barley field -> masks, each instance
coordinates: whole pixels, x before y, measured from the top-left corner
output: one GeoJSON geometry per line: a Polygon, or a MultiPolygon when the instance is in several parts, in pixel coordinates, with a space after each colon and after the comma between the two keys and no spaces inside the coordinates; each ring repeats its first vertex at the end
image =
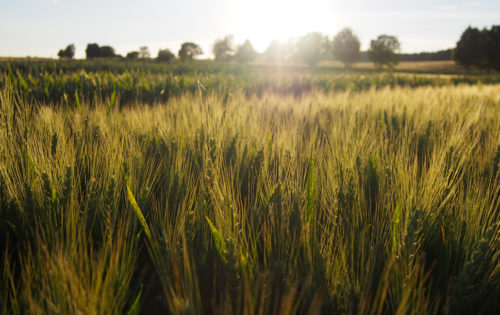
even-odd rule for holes
{"type": "Polygon", "coordinates": [[[128,69],[118,65],[22,61],[0,63],[0,298],[0,314],[454,314],[493,314],[500,309],[500,81],[496,76],[455,76],[368,72],[307,72],[257,69],[253,71],[227,66],[140,66],[128,69]]]}

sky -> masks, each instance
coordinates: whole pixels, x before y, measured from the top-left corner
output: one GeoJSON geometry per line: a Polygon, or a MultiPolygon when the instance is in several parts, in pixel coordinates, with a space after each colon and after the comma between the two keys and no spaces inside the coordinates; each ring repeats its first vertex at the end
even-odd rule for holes
{"type": "Polygon", "coordinates": [[[168,48],[176,54],[182,42],[189,41],[199,44],[205,53],[203,57],[211,57],[211,48],[214,41],[227,35],[233,35],[236,45],[249,39],[257,51],[263,52],[272,40],[285,40],[316,31],[332,37],[344,27],[350,27],[361,40],[361,50],[368,49],[370,41],[383,33],[399,37],[402,52],[434,51],[454,47],[461,34],[469,25],[482,28],[500,24],[500,0],[470,1],[420,0],[416,1],[390,0],[310,0],[306,1],[288,0],[255,0],[251,1],[233,0],[143,0],[139,1],[125,0],[0,0],[0,56],[22,57],[26,56],[47,57],[57,57],[58,50],[72,43],[76,46],[76,58],[84,58],[86,45],[90,43],[113,46],[116,52],[123,55],[142,46],[148,46],[153,57],[161,49],[168,48]]]}

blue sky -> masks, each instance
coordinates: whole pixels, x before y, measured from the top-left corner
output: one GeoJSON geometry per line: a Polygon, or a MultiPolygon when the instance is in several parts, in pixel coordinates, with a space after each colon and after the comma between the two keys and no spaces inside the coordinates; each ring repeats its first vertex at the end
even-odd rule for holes
{"type": "Polygon", "coordinates": [[[213,40],[232,34],[237,44],[248,38],[257,50],[264,51],[272,39],[284,40],[314,31],[318,31],[332,37],[345,26],[351,27],[361,39],[362,49],[368,49],[370,40],[381,34],[395,35],[401,40],[403,52],[431,51],[453,47],[464,29],[469,25],[480,27],[489,27],[494,24],[500,24],[500,0],[472,1],[439,1],[421,0],[413,2],[390,0],[367,1],[293,0],[256,0],[250,1],[232,0],[172,0],[168,1],[152,0],[133,1],[129,0],[0,0],[0,56],[26,56],[57,57],[57,51],[72,42],[76,47],[76,57],[84,58],[87,43],[95,42],[101,45],[112,45],[117,53],[124,54],[144,45],[149,47],[154,57],[161,47],[177,52],[182,41],[193,41],[201,45],[208,58],[213,40]]]}

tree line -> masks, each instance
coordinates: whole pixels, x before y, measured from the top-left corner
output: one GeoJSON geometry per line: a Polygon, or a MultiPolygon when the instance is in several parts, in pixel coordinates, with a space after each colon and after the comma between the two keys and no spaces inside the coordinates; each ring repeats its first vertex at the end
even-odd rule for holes
{"type": "MultiPolygon", "coordinates": [[[[474,67],[482,69],[500,70],[500,26],[492,26],[491,29],[480,30],[469,26],[463,33],[455,48],[431,53],[407,54],[398,54],[401,46],[397,37],[384,34],[370,41],[370,46],[367,52],[360,52],[360,41],[357,35],[349,28],[344,28],[331,39],[327,36],[318,32],[312,32],[296,39],[283,42],[273,40],[263,54],[257,53],[248,39],[241,45],[234,45],[233,36],[227,36],[214,42],[212,50],[215,60],[220,62],[235,61],[241,63],[253,62],[260,54],[263,59],[272,62],[297,61],[313,66],[320,61],[333,58],[343,63],[346,68],[351,68],[357,61],[369,59],[379,68],[387,67],[392,68],[397,65],[400,60],[407,61],[448,60],[453,59],[459,64],[469,68],[474,67]]],[[[131,51],[124,57],[116,54],[112,46],[100,46],[95,43],[88,43],[86,50],[86,59],[103,58],[120,58],[128,60],[151,60],[151,54],[147,46],[140,47],[138,51],[131,51]]],[[[201,47],[197,44],[192,42],[185,42],[181,46],[176,56],[170,49],[160,49],[155,59],[160,62],[169,62],[177,59],[183,61],[190,61],[203,54],[201,47]]],[[[72,44],[59,51],[58,56],[62,58],[73,58],[76,47],[72,44]]]]}
{"type": "MultiPolygon", "coordinates": [[[[360,41],[356,34],[349,28],[343,28],[331,41],[327,36],[317,32],[309,33],[295,40],[290,40],[286,42],[273,41],[263,54],[264,58],[272,62],[288,61],[293,60],[302,62],[311,66],[316,65],[319,61],[333,58],[343,63],[346,68],[350,68],[354,64],[359,61],[360,55],[360,41]]],[[[395,36],[387,35],[381,35],[370,42],[370,48],[368,52],[370,59],[378,67],[385,67],[393,68],[398,62],[398,52],[400,48],[399,40],[395,36]]],[[[239,62],[248,62],[254,60],[258,54],[253,48],[251,44],[248,40],[234,50],[231,35],[222,39],[217,40],[213,46],[213,53],[216,61],[225,61],[233,59],[239,62]]]]}
{"type": "MultiPolygon", "coordinates": [[[[138,51],[134,51],[128,52],[126,56],[124,57],[116,53],[114,48],[110,46],[100,46],[96,43],[89,43],[85,49],[87,59],[104,58],[120,58],[128,60],[147,60],[151,59],[151,54],[147,46],[141,46],[138,51]]],[[[188,61],[192,60],[197,56],[203,54],[202,49],[197,44],[190,42],[184,42],[182,45],[178,53],[178,58],[183,61],[188,61]]],[[[158,61],[163,61],[168,62],[176,58],[175,54],[168,49],[160,49],[155,59],[158,61]]],[[[73,59],[75,54],[75,48],[74,44],[70,44],[64,49],[59,50],[58,57],[65,59],[73,59]]]]}
{"type": "Polygon", "coordinates": [[[452,57],[453,49],[449,49],[436,51],[434,52],[407,53],[403,53],[399,55],[400,62],[401,61],[439,61],[452,60],[452,57]]]}
{"type": "Polygon", "coordinates": [[[485,28],[481,30],[477,28],[469,26],[462,34],[453,53],[453,57],[456,62],[468,68],[474,68],[500,71],[500,25],[494,25],[489,29],[485,28]]]}
{"type": "MultiPolygon", "coordinates": [[[[293,41],[283,42],[273,41],[262,55],[263,58],[271,62],[298,61],[314,66],[321,60],[334,58],[340,61],[348,68],[358,61],[360,56],[360,40],[349,27],[340,31],[331,41],[327,36],[317,32],[307,34],[293,41]]],[[[241,63],[253,62],[259,55],[249,40],[240,45],[235,46],[231,35],[215,41],[212,47],[212,52],[216,61],[220,62],[235,61],[241,63]]],[[[378,67],[394,67],[398,61],[397,53],[401,45],[395,36],[381,35],[370,42],[369,57],[378,67]]],[[[102,58],[122,58],[128,60],[151,60],[151,54],[147,46],[140,47],[138,51],[131,51],[124,57],[116,54],[114,48],[110,46],[100,46],[95,43],[89,43],[85,51],[87,59],[102,58]]],[[[155,59],[160,62],[169,62],[175,59],[183,61],[190,61],[203,54],[201,47],[194,42],[184,42],[176,55],[168,49],[160,49],[155,59]]],[[[72,44],[59,51],[58,57],[70,59],[74,57],[75,48],[72,44]]]]}

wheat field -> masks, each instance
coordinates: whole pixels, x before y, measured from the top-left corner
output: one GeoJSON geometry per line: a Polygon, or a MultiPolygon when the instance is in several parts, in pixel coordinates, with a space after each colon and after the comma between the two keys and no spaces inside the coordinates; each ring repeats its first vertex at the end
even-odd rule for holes
{"type": "Polygon", "coordinates": [[[257,94],[240,89],[219,91],[197,82],[197,89],[173,95],[163,102],[151,104],[137,100],[115,107],[115,96],[104,96],[98,102],[81,97],[73,107],[60,100],[51,103],[28,97],[5,77],[0,89],[0,313],[61,314],[307,314],[491,314],[500,309],[500,84],[446,84],[415,87],[392,86],[337,90],[311,88],[301,93],[276,93],[269,89],[257,94]]]}

